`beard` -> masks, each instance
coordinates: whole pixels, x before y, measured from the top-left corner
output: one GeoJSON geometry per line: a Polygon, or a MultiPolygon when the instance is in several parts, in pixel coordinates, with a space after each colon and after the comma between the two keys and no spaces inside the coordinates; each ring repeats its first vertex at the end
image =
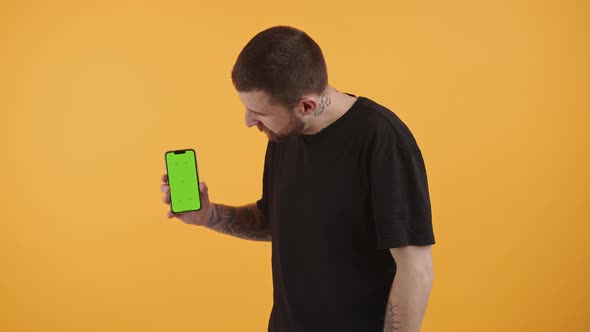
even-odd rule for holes
{"type": "Polygon", "coordinates": [[[259,131],[264,132],[270,141],[277,143],[285,141],[289,138],[300,135],[305,125],[303,121],[298,118],[293,114],[291,114],[289,121],[285,129],[280,132],[275,132],[269,129],[261,123],[257,127],[259,131]]]}

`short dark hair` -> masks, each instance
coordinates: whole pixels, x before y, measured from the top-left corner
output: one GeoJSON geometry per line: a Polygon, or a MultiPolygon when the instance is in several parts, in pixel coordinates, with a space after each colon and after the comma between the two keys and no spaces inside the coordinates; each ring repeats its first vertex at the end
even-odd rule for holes
{"type": "Polygon", "coordinates": [[[319,45],[303,31],[289,26],[275,26],[258,33],[245,46],[238,57],[232,71],[232,81],[236,89],[240,92],[248,92],[259,90],[268,93],[273,101],[288,106],[295,104],[303,95],[310,93],[320,94],[326,89],[328,82],[326,63],[319,45]]]}

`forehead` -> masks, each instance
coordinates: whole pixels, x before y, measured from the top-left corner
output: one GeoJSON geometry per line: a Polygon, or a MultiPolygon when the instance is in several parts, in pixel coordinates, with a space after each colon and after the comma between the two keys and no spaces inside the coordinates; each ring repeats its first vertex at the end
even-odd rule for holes
{"type": "Polygon", "coordinates": [[[239,96],[242,102],[248,109],[256,111],[263,110],[272,111],[273,109],[280,108],[272,102],[269,94],[265,92],[261,91],[252,91],[248,92],[238,92],[239,96]]]}

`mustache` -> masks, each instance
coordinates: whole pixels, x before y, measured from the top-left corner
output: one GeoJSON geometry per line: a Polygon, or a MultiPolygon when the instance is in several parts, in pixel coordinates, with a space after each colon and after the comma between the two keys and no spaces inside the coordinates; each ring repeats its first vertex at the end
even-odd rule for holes
{"type": "Polygon", "coordinates": [[[257,125],[257,127],[259,131],[264,133],[270,141],[277,142],[279,142],[283,140],[284,138],[281,137],[274,132],[263,125],[257,125]]]}
{"type": "Polygon", "coordinates": [[[266,126],[262,125],[257,125],[258,130],[261,132],[269,133],[273,133],[274,134],[273,132],[269,130],[266,126]]]}

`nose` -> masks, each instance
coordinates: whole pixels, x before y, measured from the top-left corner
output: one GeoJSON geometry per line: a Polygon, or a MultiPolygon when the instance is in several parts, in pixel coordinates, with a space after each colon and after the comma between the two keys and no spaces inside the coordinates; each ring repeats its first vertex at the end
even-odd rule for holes
{"type": "Polygon", "coordinates": [[[256,118],[254,113],[247,110],[245,112],[245,122],[247,127],[251,127],[257,124],[258,122],[258,120],[256,118]]]}

